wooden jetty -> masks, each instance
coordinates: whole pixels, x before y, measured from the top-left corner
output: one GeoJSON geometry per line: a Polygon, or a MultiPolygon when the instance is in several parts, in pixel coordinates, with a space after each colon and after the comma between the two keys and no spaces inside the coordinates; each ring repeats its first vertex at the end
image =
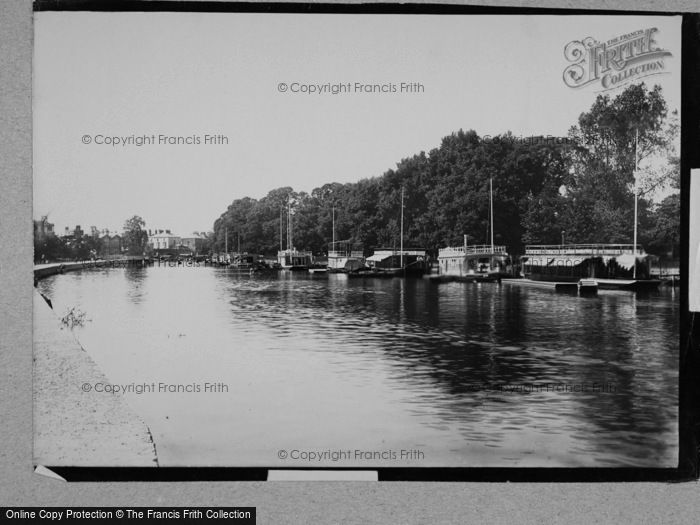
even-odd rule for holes
{"type": "Polygon", "coordinates": [[[652,290],[657,289],[660,283],[659,280],[610,279],[592,278],[583,278],[576,281],[553,281],[537,280],[522,278],[502,278],[503,283],[527,287],[550,289],[557,291],[573,292],[578,291],[585,293],[597,293],[598,290],[612,290],[629,291],[652,290]]]}

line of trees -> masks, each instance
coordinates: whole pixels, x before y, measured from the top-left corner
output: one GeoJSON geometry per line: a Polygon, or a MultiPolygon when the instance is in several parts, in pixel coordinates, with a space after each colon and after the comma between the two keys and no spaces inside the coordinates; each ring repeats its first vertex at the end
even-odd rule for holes
{"type": "Polygon", "coordinates": [[[101,245],[99,238],[96,238],[89,235],[81,235],[78,239],[72,238],[60,237],[53,234],[42,237],[34,237],[34,263],[51,262],[65,260],[88,260],[93,252],[98,253],[101,245]]]}
{"type": "MultiPolygon", "coordinates": [[[[34,262],[44,262],[66,260],[88,260],[100,256],[107,255],[106,251],[110,251],[109,255],[115,255],[109,247],[105,246],[103,237],[83,232],[76,228],[69,236],[60,237],[54,234],[34,238],[34,262]]],[[[137,214],[125,221],[122,232],[119,236],[118,248],[121,255],[141,255],[147,251],[148,234],[145,228],[145,221],[137,214]]]]}
{"type": "Polygon", "coordinates": [[[659,85],[650,90],[643,84],[630,86],[615,98],[599,95],[589,111],[582,113],[563,141],[542,137],[523,140],[508,133],[485,140],[473,130],[459,131],[443,138],[439,147],[403,160],[383,175],[346,184],[328,183],[306,194],[287,187],[274,189],[261,199],[243,198],[234,200],[214,223],[213,250],[223,251],[228,234],[228,249],[237,249],[238,239],[243,252],[272,254],[280,247],[280,230],[286,248],[287,206],[292,207],[295,247],[325,253],[332,236],[332,215],[335,208],[336,239],[360,241],[368,252],[379,247],[399,247],[401,189],[405,188],[405,219],[404,244],[423,247],[436,254],[441,246],[461,244],[464,234],[469,234],[469,243],[486,244],[489,240],[489,181],[493,179],[494,237],[497,244],[505,244],[513,254],[523,253],[524,244],[594,243],[631,243],[633,235],[634,175],[638,157],[641,168],[637,183],[639,199],[639,243],[652,253],[674,257],[678,254],[680,225],[679,162],[673,147],[679,134],[677,112],[669,113],[659,85]],[[665,187],[673,191],[662,202],[653,202],[652,195],[665,187]]]}

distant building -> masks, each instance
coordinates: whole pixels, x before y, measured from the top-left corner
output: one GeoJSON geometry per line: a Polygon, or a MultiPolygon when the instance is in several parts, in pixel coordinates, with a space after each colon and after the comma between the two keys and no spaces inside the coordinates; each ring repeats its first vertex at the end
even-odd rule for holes
{"type": "Polygon", "coordinates": [[[37,240],[44,240],[45,238],[55,236],[54,228],[54,224],[48,222],[48,216],[42,216],[40,220],[34,220],[34,238],[37,240]]]}
{"type": "Polygon", "coordinates": [[[103,235],[100,239],[100,254],[102,257],[109,256],[121,255],[123,246],[122,239],[121,235],[116,235],[112,236],[108,235],[103,235]]]}
{"type": "Polygon", "coordinates": [[[206,238],[207,238],[205,234],[197,232],[193,232],[192,236],[186,237],[181,238],[179,245],[179,247],[190,251],[193,253],[200,253],[205,245],[206,238]]]}
{"type": "Polygon", "coordinates": [[[64,230],[63,237],[70,241],[70,240],[79,239],[84,235],[84,231],[82,230],[80,225],[76,225],[75,229],[70,229],[67,225],[64,230]]]}
{"type": "Polygon", "coordinates": [[[152,234],[149,236],[148,245],[154,250],[176,250],[178,246],[181,242],[181,238],[179,236],[172,234],[170,230],[154,230],[152,234]]]}

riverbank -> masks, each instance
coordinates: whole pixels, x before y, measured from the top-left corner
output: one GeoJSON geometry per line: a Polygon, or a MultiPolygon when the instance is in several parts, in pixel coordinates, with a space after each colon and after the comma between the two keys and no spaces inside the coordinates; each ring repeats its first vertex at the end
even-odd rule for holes
{"type": "Polygon", "coordinates": [[[38,264],[34,265],[34,275],[35,279],[39,279],[68,271],[77,270],[81,269],[85,267],[85,263],[81,262],[66,262],[64,263],[56,263],[38,264]]]}
{"type": "Polygon", "coordinates": [[[143,265],[148,260],[138,256],[122,256],[108,259],[76,261],[72,262],[59,262],[39,264],[34,264],[34,277],[35,281],[50,276],[67,272],[89,268],[112,267],[124,267],[134,265],[143,265]]]}
{"type": "Polygon", "coordinates": [[[48,466],[124,466],[133,467],[158,466],[157,452],[150,431],[146,425],[130,408],[121,396],[94,392],[92,385],[109,381],[81,346],[68,327],[63,326],[58,316],[36,290],[34,294],[33,371],[34,464],[48,466]],[[84,385],[91,385],[89,392],[84,385]]]}

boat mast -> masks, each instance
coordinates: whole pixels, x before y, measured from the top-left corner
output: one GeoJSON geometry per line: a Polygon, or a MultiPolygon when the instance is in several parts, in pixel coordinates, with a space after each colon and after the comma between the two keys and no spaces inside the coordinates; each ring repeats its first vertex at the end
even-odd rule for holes
{"type": "Polygon", "coordinates": [[[634,256],[633,271],[633,279],[636,279],[637,253],[637,225],[638,203],[638,164],[639,160],[638,155],[638,128],[637,126],[635,137],[635,160],[634,183],[634,238],[633,242],[634,246],[633,251],[634,256]]]}
{"type": "Polygon", "coordinates": [[[226,256],[228,253],[227,243],[228,239],[228,230],[226,226],[225,231],[225,250],[226,256]]]}
{"type": "Polygon", "coordinates": [[[404,268],[403,257],[403,239],[404,217],[404,188],[402,185],[401,202],[401,225],[400,248],[400,266],[402,270],[404,268]]]}
{"type": "Polygon", "coordinates": [[[489,203],[490,213],[490,230],[491,252],[493,255],[494,249],[494,236],[493,223],[494,225],[493,216],[493,196],[492,177],[490,180],[490,199],[489,203]]]}
{"type": "Polygon", "coordinates": [[[335,208],[333,205],[332,212],[332,249],[335,250],[335,208]]]}
{"type": "Polygon", "coordinates": [[[280,245],[280,252],[283,251],[283,207],[281,207],[280,210],[280,233],[279,237],[280,245]]]}
{"type": "Polygon", "coordinates": [[[292,226],[291,207],[291,203],[292,202],[288,201],[288,230],[287,237],[288,235],[287,246],[288,250],[290,250],[290,254],[293,247],[292,232],[292,226]]]}

